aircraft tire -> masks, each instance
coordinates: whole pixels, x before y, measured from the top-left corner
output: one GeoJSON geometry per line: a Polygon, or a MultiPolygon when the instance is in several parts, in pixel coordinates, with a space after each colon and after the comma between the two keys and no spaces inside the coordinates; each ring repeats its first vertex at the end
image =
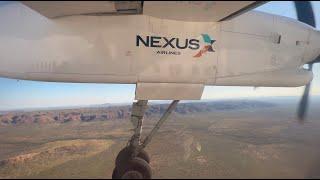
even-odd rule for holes
{"type": "Polygon", "coordinates": [[[119,168],[121,178],[134,178],[151,179],[152,175],[151,167],[150,166],[146,161],[141,158],[137,157],[135,157],[127,162],[120,170],[119,168]]]}
{"type": "Polygon", "coordinates": [[[120,179],[119,173],[117,167],[115,167],[112,173],[112,179],[120,179]]]}
{"type": "MultiPolygon", "coordinates": [[[[130,147],[126,147],[122,149],[119,153],[116,158],[115,164],[117,167],[121,167],[124,163],[125,165],[127,161],[131,159],[131,154],[132,156],[133,151],[130,147]]],[[[150,157],[146,151],[142,149],[137,156],[138,157],[144,160],[148,163],[150,163],[150,157]]]]}
{"type": "Polygon", "coordinates": [[[148,153],[143,149],[142,149],[137,156],[138,157],[144,160],[148,163],[150,163],[150,157],[148,153]]]}
{"type": "Polygon", "coordinates": [[[129,171],[125,173],[122,177],[122,179],[143,179],[143,177],[141,173],[137,171],[129,171]]]}

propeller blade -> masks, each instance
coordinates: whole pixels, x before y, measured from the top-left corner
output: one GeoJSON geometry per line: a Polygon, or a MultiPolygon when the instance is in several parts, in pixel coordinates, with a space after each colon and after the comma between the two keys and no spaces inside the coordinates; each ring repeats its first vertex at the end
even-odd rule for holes
{"type": "MultiPolygon", "coordinates": [[[[294,1],[295,6],[298,20],[309,25],[313,27],[315,27],[315,18],[312,6],[310,1],[294,1]]],[[[308,107],[309,96],[310,92],[311,82],[309,82],[305,87],[303,95],[300,101],[300,103],[298,107],[297,115],[301,123],[304,122],[306,116],[306,112],[308,107]]],[[[313,63],[308,64],[308,70],[311,71],[312,71],[314,61],[313,63]]]]}
{"type": "MultiPolygon", "coordinates": [[[[309,94],[310,92],[311,82],[309,82],[305,87],[303,95],[300,101],[300,104],[299,105],[297,114],[300,121],[300,122],[304,122],[306,115],[306,111],[308,107],[309,94]]],[[[312,71],[313,65],[314,64],[309,64],[309,69],[307,70],[312,71]]]]}
{"type": "Polygon", "coordinates": [[[318,63],[320,63],[320,54],[315,60],[311,62],[311,64],[318,63]]]}
{"type": "Polygon", "coordinates": [[[310,1],[296,1],[294,2],[297,14],[298,20],[309,25],[313,27],[315,27],[315,19],[313,9],[311,4],[310,1]]]}

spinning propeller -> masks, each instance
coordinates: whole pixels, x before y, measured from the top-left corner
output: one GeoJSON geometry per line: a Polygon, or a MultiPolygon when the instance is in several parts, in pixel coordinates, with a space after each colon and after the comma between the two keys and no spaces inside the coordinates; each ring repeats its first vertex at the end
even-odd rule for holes
{"type": "MultiPolygon", "coordinates": [[[[298,20],[311,26],[315,28],[315,19],[313,10],[310,1],[296,1],[294,2],[295,6],[298,20]]],[[[306,116],[306,111],[308,107],[308,102],[310,90],[311,82],[309,82],[305,87],[303,95],[300,101],[297,113],[298,118],[301,123],[305,121],[304,120],[306,116]]],[[[311,71],[312,71],[313,65],[315,63],[320,62],[320,56],[308,63],[308,70],[311,71]]]]}

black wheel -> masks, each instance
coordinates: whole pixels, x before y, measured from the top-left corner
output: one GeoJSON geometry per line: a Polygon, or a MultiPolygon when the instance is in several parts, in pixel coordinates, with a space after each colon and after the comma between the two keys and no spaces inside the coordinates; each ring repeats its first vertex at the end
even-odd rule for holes
{"type": "Polygon", "coordinates": [[[143,179],[143,177],[141,173],[137,171],[129,171],[125,173],[122,177],[122,179],[143,179]]]}
{"type": "Polygon", "coordinates": [[[112,173],[112,179],[120,179],[119,173],[117,167],[115,167],[112,173]]]}
{"type": "Polygon", "coordinates": [[[143,149],[142,149],[137,156],[138,157],[144,160],[148,163],[150,163],[150,157],[148,153],[143,149]]]}
{"type": "Polygon", "coordinates": [[[131,154],[132,156],[133,151],[130,147],[126,147],[122,149],[118,154],[116,158],[115,163],[116,167],[118,167],[118,168],[125,164],[126,164],[127,161],[131,159],[131,154]]]}
{"type": "MultiPolygon", "coordinates": [[[[125,163],[132,158],[131,156],[133,152],[133,149],[128,146],[124,148],[119,152],[119,153],[116,158],[115,164],[117,167],[121,167],[123,164],[127,164],[125,163]]],[[[137,156],[138,157],[139,157],[144,160],[148,163],[150,163],[150,157],[146,151],[142,149],[137,156]]]]}
{"type": "Polygon", "coordinates": [[[144,160],[138,157],[135,157],[127,162],[123,167],[123,168],[119,174],[120,174],[121,178],[133,177],[136,178],[140,176],[139,173],[141,174],[143,180],[144,179],[151,179],[152,175],[151,168],[149,164],[144,160]]]}

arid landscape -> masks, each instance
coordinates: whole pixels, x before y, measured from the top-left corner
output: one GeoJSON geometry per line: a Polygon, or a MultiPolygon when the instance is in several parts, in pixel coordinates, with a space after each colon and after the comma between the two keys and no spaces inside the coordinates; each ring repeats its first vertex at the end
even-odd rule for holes
{"type": "MultiPolygon", "coordinates": [[[[299,98],[261,98],[246,100],[242,99],[232,100],[185,102],[180,103],[175,112],[160,130],[147,149],[151,157],[151,164],[154,178],[320,178],[320,125],[319,98],[312,99],[308,115],[308,120],[303,124],[299,124],[295,117],[296,107],[299,98]]],[[[70,109],[12,111],[0,113],[0,178],[111,178],[115,158],[120,149],[124,147],[132,133],[132,126],[129,119],[131,110],[130,105],[116,106],[109,105],[105,107],[93,107],[70,109]]],[[[152,104],[146,113],[144,134],[149,132],[156,121],[165,110],[168,104],[152,104]]]]}

